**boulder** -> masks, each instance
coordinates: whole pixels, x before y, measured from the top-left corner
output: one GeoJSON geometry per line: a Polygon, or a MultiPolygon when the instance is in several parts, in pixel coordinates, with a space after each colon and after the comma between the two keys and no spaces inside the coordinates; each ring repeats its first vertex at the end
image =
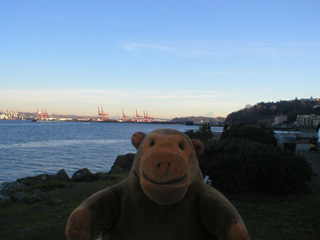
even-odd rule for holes
{"type": "Polygon", "coordinates": [[[71,182],[71,180],[70,178],[64,169],[62,169],[59,171],[54,175],[42,174],[37,176],[21,178],[17,180],[20,183],[24,184],[28,186],[34,185],[39,183],[48,181],[53,180],[53,181],[56,180],[66,182],[71,182]]]}
{"type": "Polygon", "coordinates": [[[24,184],[28,186],[37,184],[41,182],[47,181],[49,177],[48,176],[50,175],[46,174],[42,174],[37,176],[32,177],[28,177],[17,179],[18,182],[24,184]]]}
{"type": "Polygon", "coordinates": [[[125,155],[118,155],[112,167],[110,172],[115,173],[125,172],[130,171],[131,167],[132,166],[135,155],[136,154],[130,153],[129,153],[125,155]]]}
{"type": "Polygon", "coordinates": [[[27,191],[29,188],[24,184],[16,181],[14,182],[6,182],[2,184],[0,191],[1,194],[9,195],[9,196],[13,194],[14,193],[23,191],[27,191]]]}
{"type": "Polygon", "coordinates": [[[85,168],[83,169],[81,169],[77,171],[72,175],[71,180],[75,182],[91,182],[96,180],[97,178],[96,176],[89,171],[89,169],[85,168]]]}
{"type": "Polygon", "coordinates": [[[112,166],[111,171],[109,172],[114,173],[121,173],[125,171],[120,167],[116,166],[112,166]]]}
{"type": "Polygon", "coordinates": [[[64,169],[61,169],[61,170],[57,172],[55,176],[57,176],[58,179],[63,181],[70,182],[71,182],[71,180],[67,173],[64,169]]]}
{"type": "Polygon", "coordinates": [[[46,194],[40,191],[41,192],[35,192],[26,196],[22,199],[24,203],[31,204],[35,204],[43,201],[44,198],[46,198],[46,194]]]}
{"type": "Polygon", "coordinates": [[[12,202],[17,203],[15,202],[20,202],[22,200],[29,195],[25,192],[15,192],[17,193],[12,193],[14,194],[10,195],[11,199],[12,202]]]}

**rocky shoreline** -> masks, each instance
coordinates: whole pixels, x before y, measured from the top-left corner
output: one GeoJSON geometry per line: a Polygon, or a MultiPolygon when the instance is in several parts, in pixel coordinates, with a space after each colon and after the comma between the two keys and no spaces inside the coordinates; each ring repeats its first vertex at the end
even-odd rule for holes
{"type": "MultiPolygon", "coordinates": [[[[73,187],[73,183],[80,182],[92,182],[100,180],[115,180],[116,178],[111,174],[116,173],[128,172],[132,165],[135,154],[130,153],[125,155],[118,155],[110,171],[106,173],[99,172],[94,174],[88,168],[84,168],[77,171],[70,178],[64,169],[62,169],[55,174],[51,175],[47,174],[42,174],[37,176],[21,178],[17,179],[16,181],[3,183],[0,188],[0,205],[11,203],[23,202],[27,204],[32,204],[41,203],[46,197],[46,192],[53,189],[60,188],[69,188],[73,187]]],[[[47,202],[48,205],[56,205],[62,203],[62,199],[53,199],[47,202]]]]}

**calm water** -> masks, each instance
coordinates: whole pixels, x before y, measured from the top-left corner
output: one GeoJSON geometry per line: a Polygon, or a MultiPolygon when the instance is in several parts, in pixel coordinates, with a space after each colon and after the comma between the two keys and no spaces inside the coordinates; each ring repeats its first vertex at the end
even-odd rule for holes
{"type": "Polygon", "coordinates": [[[140,131],[148,133],[154,129],[161,128],[173,128],[182,131],[189,129],[199,129],[195,126],[152,124],[116,123],[90,123],[68,122],[36,123],[29,121],[0,121],[0,184],[4,182],[14,181],[18,178],[37,175],[45,173],[54,174],[61,169],[65,169],[70,177],[77,170],[83,168],[88,168],[93,172],[105,172],[110,170],[117,156],[121,154],[132,153],[136,151],[131,142],[131,137],[135,132],[140,131]]]}

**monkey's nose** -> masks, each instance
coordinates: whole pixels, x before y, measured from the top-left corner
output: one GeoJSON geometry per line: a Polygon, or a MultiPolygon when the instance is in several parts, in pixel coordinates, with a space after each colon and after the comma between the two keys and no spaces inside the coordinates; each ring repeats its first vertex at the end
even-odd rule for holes
{"type": "Polygon", "coordinates": [[[158,163],[157,166],[157,168],[159,172],[161,175],[165,175],[169,172],[171,165],[171,163],[169,162],[161,162],[163,163],[158,163]]]}

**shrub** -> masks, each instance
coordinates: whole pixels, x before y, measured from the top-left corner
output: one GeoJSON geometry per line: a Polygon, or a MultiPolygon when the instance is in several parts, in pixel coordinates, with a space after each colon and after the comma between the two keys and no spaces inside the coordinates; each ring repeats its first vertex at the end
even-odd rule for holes
{"type": "Polygon", "coordinates": [[[262,125],[259,127],[253,126],[249,126],[241,124],[242,125],[235,125],[230,128],[222,133],[221,139],[233,138],[237,138],[248,139],[257,142],[267,144],[271,144],[275,146],[277,145],[277,143],[273,130],[262,125]]]}
{"type": "Polygon", "coordinates": [[[201,163],[201,167],[204,174],[209,176],[215,187],[222,190],[234,192],[245,191],[265,191],[289,193],[299,189],[304,185],[306,181],[310,181],[313,173],[310,166],[307,162],[304,157],[295,155],[294,153],[280,149],[271,145],[256,143],[249,140],[232,138],[223,140],[213,143],[212,147],[206,150],[204,158],[201,163]]]}
{"type": "Polygon", "coordinates": [[[210,124],[204,124],[198,128],[200,129],[196,131],[192,130],[189,130],[185,131],[185,134],[191,139],[199,139],[207,148],[207,144],[209,143],[213,136],[213,134],[211,130],[210,124]]]}

